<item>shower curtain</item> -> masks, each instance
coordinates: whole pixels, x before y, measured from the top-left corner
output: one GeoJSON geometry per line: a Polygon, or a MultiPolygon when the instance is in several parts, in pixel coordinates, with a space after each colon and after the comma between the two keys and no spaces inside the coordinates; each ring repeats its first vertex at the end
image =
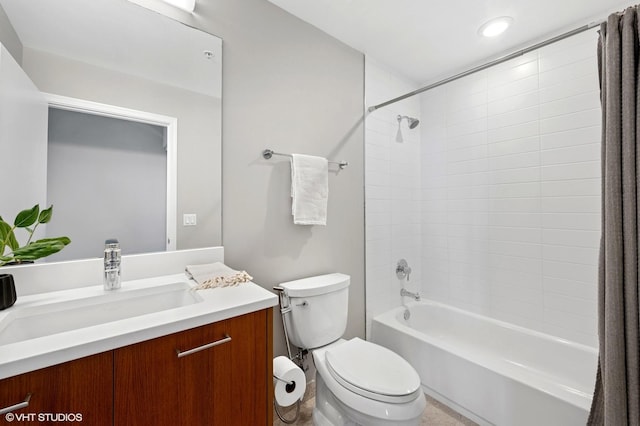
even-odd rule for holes
{"type": "Polygon", "coordinates": [[[639,315],[638,270],[640,243],[639,209],[640,195],[640,151],[637,146],[640,135],[640,112],[639,39],[638,6],[609,16],[607,22],[602,24],[598,44],[598,57],[602,110],[602,232],[600,250],[598,295],[599,311],[599,359],[595,390],[588,425],[640,425],[639,315]]]}

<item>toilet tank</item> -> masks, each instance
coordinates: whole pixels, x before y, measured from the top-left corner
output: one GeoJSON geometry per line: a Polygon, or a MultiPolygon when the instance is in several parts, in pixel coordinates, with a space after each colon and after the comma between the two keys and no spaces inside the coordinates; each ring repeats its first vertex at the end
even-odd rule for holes
{"type": "Polygon", "coordinates": [[[334,273],[325,275],[310,277],[280,284],[292,310],[283,317],[290,342],[299,348],[312,349],[326,345],[341,338],[346,328],[348,312],[348,287],[350,283],[350,276],[339,273],[334,273]]]}

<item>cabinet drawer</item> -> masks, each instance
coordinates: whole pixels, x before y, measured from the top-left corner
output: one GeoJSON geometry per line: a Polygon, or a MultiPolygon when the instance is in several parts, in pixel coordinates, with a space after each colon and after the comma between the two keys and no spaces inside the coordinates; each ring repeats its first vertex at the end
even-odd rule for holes
{"type": "Polygon", "coordinates": [[[12,377],[0,381],[0,409],[6,409],[13,406],[24,407],[12,410],[8,418],[6,413],[1,416],[2,420],[13,420],[20,424],[47,424],[78,423],[96,425],[112,425],[113,391],[113,355],[110,351],[12,377]]]}

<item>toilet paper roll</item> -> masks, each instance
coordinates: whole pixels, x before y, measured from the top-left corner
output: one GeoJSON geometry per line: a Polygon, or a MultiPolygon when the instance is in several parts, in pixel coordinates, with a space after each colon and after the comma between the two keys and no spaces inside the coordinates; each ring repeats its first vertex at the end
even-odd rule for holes
{"type": "Polygon", "coordinates": [[[304,372],[288,358],[284,356],[279,356],[273,359],[274,393],[275,399],[279,406],[284,407],[292,405],[304,396],[306,385],[306,378],[304,372]],[[288,384],[275,378],[277,377],[292,384],[288,384]]]}

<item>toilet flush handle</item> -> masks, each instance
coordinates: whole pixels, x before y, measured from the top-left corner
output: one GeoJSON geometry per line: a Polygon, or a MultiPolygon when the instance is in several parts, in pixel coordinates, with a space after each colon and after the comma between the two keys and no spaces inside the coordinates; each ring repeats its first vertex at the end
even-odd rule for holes
{"type": "Polygon", "coordinates": [[[305,300],[301,303],[296,304],[296,306],[300,306],[305,307],[309,305],[309,303],[305,300]]]}

